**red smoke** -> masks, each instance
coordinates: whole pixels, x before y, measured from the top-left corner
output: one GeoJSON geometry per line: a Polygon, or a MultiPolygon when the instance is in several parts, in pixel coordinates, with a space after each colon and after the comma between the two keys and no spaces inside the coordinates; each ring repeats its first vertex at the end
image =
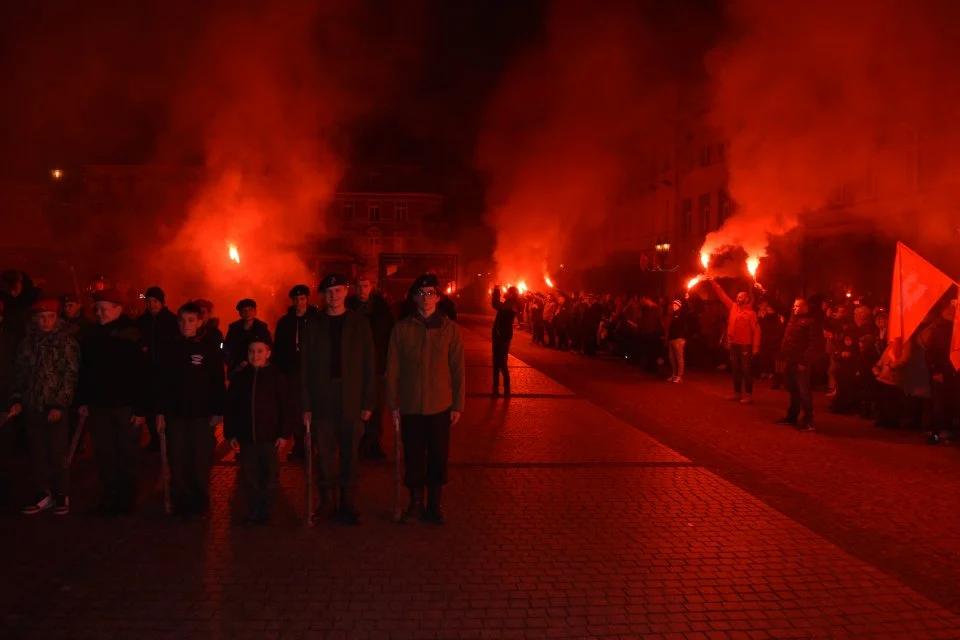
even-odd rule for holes
{"type": "Polygon", "coordinates": [[[544,274],[564,261],[578,269],[601,262],[607,251],[594,234],[618,217],[630,216],[630,177],[650,144],[652,130],[657,126],[656,111],[664,104],[656,99],[658,68],[649,61],[652,44],[635,5],[600,11],[586,3],[553,3],[544,40],[509,70],[490,106],[478,152],[479,166],[490,176],[487,222],[497,232],[495,256],[500,282],[541,282],[544,274]]]}
{"type": "Polygon", "coordinates": [[[709,123],[728,140],[729,191],[739,210],[718,232],[709,235],[703,249],[712,253],[724,245],[742,246],[750,256],[765,256],[768,238],[794,228],[803,212],[820,210],[840,196],[856,203],[830,213],[828,217],[864,217],[895,237],[915,237],[919,232],[927,242],[955,241],[958,199],[955,185],[956,157],[957,128],[955,119],[960,95],[955,68],[958,59],[960,7],[957,3],[911,2],[897,0],[803,1],[736,0],[730,4],[731,34],[708,58],[715,93],[709,123]]]}

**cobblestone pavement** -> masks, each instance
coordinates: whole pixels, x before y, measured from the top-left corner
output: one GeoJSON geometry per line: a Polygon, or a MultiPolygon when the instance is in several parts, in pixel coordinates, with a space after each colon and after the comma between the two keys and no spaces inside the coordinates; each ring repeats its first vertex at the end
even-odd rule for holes
{"type": "MultiPolygon", "coordinates": [[[[4,579],[0,584],[0,636],[42,638],[666,638],[959,638],[960,618],[939,598],[818,530],[810,513],[790,511],[728,473],[715,459],[736,457],[740,430],[765,431],[765,404],[743,408],[724,405],[709,378],[677,390],[619,365],[526,348],[521,333],[511,361],[515,398],[490,399],[489,345],[484,328],[465,321],[470,395],[463,421],[455,428],[446,527],[391,524],[393,464],[365,465],[360,499],[364,522],[359,528],[302,526],[303,473],[289,463],[282,470],[282,499],[271,525],[249,529],[235,524],[236,466],[228,455],[214,467],[214,509],[208,522],[170,523],[162,514],[155,457],[147,457],[142,508],[128,519],[102,520],[86,512],[97,497],[89,458],[79,460],[74,512],[70,517],[2,515],[4,579]],[[656,441],[667,426],[695,441],[717,439],[716,427],[728,435],[712,458],[700,449],[656,441]],[[609,399],[619,394],[636,416],[609,399]]],[[[830,464],[818,441],[836,442],[836,448],[864,448],[861,439],[772,431],[780,444],[768,458],[804,457],[815,486],[857,475],[853,488],[834,487],[850,499],[908,464],[891,451],[888,466],[859,477],[845,457],[830,464]]],[[[872,451],[913,450],[911,445],[869,441],[859,466],[887,463],[872,451]]],[[[783,464],[783,493],[807,491],[796,475],[802,463],[783,464]]],[[[840,514],[840,498],[802,494],[812,507],[840,514]]],[[[886,511],[906,522],[920,507],[903,498],[886,511]]],[[[741,443],[747,467],[756,473],[752,444],[741,443]]],[[[870,522],[883,520],[880,509],[866,509],[870,522]]]]}

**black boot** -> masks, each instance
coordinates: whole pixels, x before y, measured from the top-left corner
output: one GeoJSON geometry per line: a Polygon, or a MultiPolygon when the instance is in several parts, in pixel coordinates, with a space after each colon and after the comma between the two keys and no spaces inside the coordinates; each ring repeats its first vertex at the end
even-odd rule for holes
{"type": "Polygon", "coordinates": [[[408,506],[402,515],[400,522],[404,524],[419,519],[423,513],[423,491],[422,487],[409,488],[410,500],[408,506]]]}
{"type": "Polygon", "coordinates": [[[360,519],[359,514],[355,506],[355,490],[341,487],[340,497],[339,514],[340,520],[345,524],[352,525],[356,525],[360,523],[360,519]]]}
{"type": "Polygon", "coordinates": [[[425,523],[432,524],[441,525],[445,523],[445,518],[441,507],[442,493],[442,487],[439,485],[428,487],[428,499],[426,508],[421,517],[421,521],[425,523]]]}
{"type": "Polygon", "coordinates": [[[336,500],[332,488],[326,487],[320,489],[320,503],[311,516],[311,520],[315,523],[330,520],[336,513],[336,500]]]}

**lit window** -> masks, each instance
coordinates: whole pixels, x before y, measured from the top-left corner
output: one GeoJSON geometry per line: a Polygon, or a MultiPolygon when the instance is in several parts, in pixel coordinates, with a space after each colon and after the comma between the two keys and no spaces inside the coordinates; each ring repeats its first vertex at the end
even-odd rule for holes
{"type": "Polygon", "coordinates": [[[380,202],[370,202],[368,205],[368,215],[369,221],[374,222],[380,222],[380,202]]]}

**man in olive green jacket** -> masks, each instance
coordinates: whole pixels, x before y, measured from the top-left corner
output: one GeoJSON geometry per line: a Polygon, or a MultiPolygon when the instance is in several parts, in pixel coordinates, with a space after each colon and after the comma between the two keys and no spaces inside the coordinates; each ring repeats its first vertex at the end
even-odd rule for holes
{"type": "Polygon", "coordinates": [[[360,313],[345,308],[347,281],[341,274],[330,274],[319,285],[325,301],[325,310],[308,321],[301,331],[300,346],[304,423],[310,423],[318,449],[318,475],[322,502],[314,513],[314,520],[327,519],[337,511],[332,491],[335,484],[340,486],[339,516],[347,524],[356,524],[360,521],[355,505],[358,445],[363,434],[363,423],[367,421],[376,405],[376,380],[374,346],[369,321],[360,313]],[[335,470],[339,452],[339,476],[335,470]]]}
{"type": "Polygon", "coordinates": [[[436,276],[427,274],[418,278],[413,289],[418,312],[399,322],[394,328],[389,345],[387,367],[387,383],[388,401],[395,420],[400,420],[405,464],[405,483],[410,493],[410,503],[403,516],[404,522],[416,517],[427,523],[441,524],[445,521],[441,508],[442,487],[447,481],[450,428],[458,422],[463,410],[465,394],[464,352],[458,325],[437,310],[440,286],[436,276]],[[424,485],[428,491],[427,505],[424,510],[424,485]]]}

